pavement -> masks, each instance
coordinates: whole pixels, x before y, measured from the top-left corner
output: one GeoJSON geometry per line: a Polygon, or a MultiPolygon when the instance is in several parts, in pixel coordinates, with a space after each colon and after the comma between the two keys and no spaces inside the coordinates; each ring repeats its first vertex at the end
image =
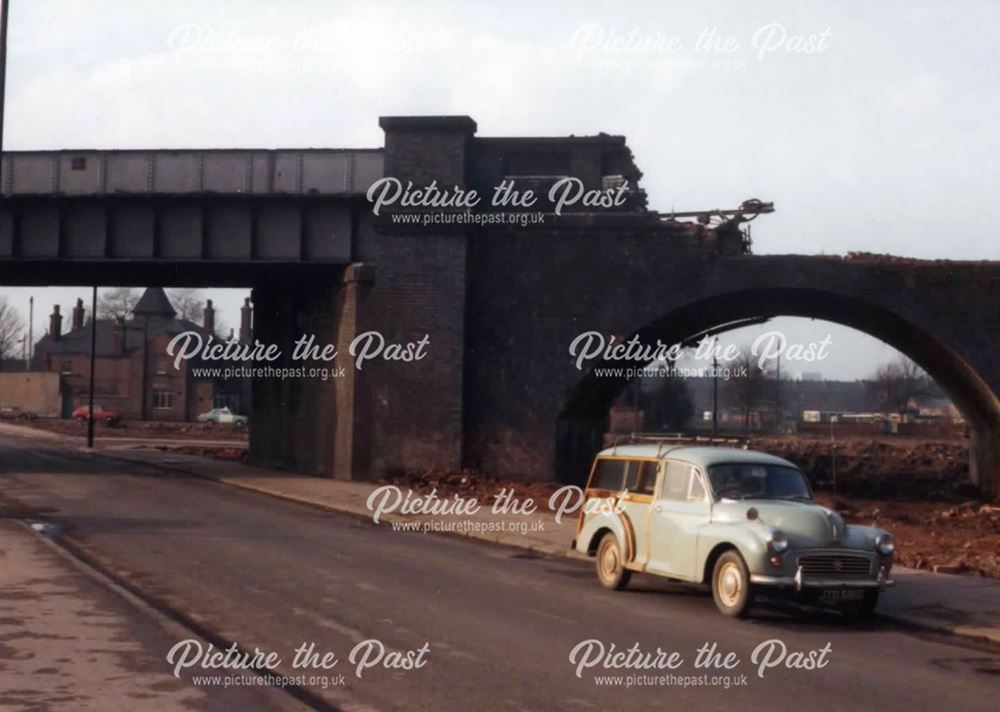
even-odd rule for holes
{"type": "MultiPolygon", "coordinates": [[[[881,597],[878,610],[880,615],[903,624],[1000,644],[1000,581],[981,577],[940,574],[897,566],[892,571],[897,584],[881,597]]],[[[248,465],[241,462],[218,460],[146,449],[125,449],[115,448],[101,453],[123,460],[169,468],[190,474],[209,478],[237,487],[319,508],[371,518],[368,499],[380,484],[346,481],[302,475],[248,465]]],[[[551,513],[530,515],[495,514],[485,507],[463,520],[473,520],[461,529],[437,532],[438,522],[449,519],[427,515],[388,514],[382,517],[385,524],[418,523],[421,530],[457,536],[465,536],[554,556],[581,557],[569,548],[576,529],[576,518],[555,522],[551,513]]]]}
{"type": "Polygon", "coordinates": [[[275,692],[252,696],[245,691],[193,686],[187,673],[178,679],[171,675],[162,657],[179,635],[188,635],[138,602],[96,580],[56,547],[21,522],[0,519],[0,709],[38,711],[64,709],[129,711],[144,708],[163,710],[219,710],[230,704],[252,705],[252,709],[305,709],[275,692]]]}
{"type": "MultiPolygon", "coordinates": [[[[719,616],[710,595],[651,576],[636,576],[624,592],[607,591],[596,583],[590,562],[454,537],[434,537],[356,516],[227,486],[176,468],[201,469],[201,462],[140,462],[87,454],[55,445],[0,436],[0,507],[9,517],[45,523],[49,541],[88,557],[88,563],[156,608],[250,650],[274,651],[282,658],[277,673],[291,673],[292,652],[305,644],[335,655],[340,663],[327,674],[310,675],[303,685],[334,709],[431,711],[468,710],[647,710],[669,704],[685,709],[851,710],[993,709],[1000,690],[1000,650],[956,636],[931,634],[878,619],[857,623],[832,613],[777,604],[760,605],[748,622],[719,616]],[[631,671],[615,667],[615,658],[591,654],[614,645],[617,653],[632,648],[650,657],[677,652],[678,668],[631,671]],[[364,641],[379,641],[388,653],[359,676],[348,654],[364,641]],[[734,668],[698,667],[699,649],[734,658],[734,668]],[[420,668],[402,669],[392,665],[426,647],[429,652],[420,668]],[[796,667],[811,659],[814,670],[796,667]]],[[[163,657],[166,644],[192,635],[182,630],[164,642],[120,629],[117,641],[143,648],[159,674],[171,671],[163,657]]],[[[265,705],[236,696],[222,698],[210,709],[259,709],[265,705]]],[[[30,631],[27,624],[0,622],[0,641],[30,631]]],[[[132,709],[161,709],[154,699],[133,699],[132,709]]],[[[61,672],[60,639],[46,639],[61,672]]],[[[259,484],[274,476],[249,469],[259,484]]],[[[51,597],[43,594],[33,602],[49,609],[51,597]]],[[[0,691],[12,687],[0,668],[0,691]]],[[[25,581],[21,593],[32,595],[36,585],[25,581]]],[[[124,708],[116,687],[108,699],[124,708]]],[[[58,619],[55,636],[69,622],[58,619]]]]}

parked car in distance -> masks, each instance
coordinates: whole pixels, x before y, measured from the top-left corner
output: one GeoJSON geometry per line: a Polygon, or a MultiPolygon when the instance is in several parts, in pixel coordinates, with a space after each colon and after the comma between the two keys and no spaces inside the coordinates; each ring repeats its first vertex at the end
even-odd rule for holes
{"type": "Polygon", "coordinates": [[[872,613],[882,590],[891,585],[894,543],[890,533],[872,526],[849,525],[835,512],[815,503],[806,475],[792,463],[771,455],[736,448],[649,443],[618,446],[598,453],[592,466],[573,548],[596,558],[597,578],[606,588],[624,589],[632,572],[647,572],[680,581],[710,585],[717,608],[725,615],[746,617],[760,591],[785,594],[807,603],[847,604],[858,614],[872,613]]]}
{"type": "MultiPolygon", "coordinates": [[[[119,423],[122,417],[120,413],[114,410],[106,409],[95,403],[93,410],[93,417],[95,422],[100,421],[104,422],[109,425],[113,425],[119,423]]],[[[86,422],[89,416],[89,405],[81,405],[72,412],[72,418],[86,422]]]]}
{"type": "Polygon", "coordinates": [[[248,420],[247,416],[233,413],[227,406],[220,408],[214,408],[197,416],[198,422],[221,423],[230,423],[238,425],[246,425],[248,420]]]}

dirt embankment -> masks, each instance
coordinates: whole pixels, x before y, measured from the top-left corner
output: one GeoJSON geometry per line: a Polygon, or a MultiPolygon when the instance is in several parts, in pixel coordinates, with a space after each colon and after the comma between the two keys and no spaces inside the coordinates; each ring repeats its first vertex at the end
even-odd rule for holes
{"type": "Polygon", "coordinates": [[[750,448],[776,455],[792,461],[807,473],[814,489],[861,497],[924,497],[958,502],[974,498],[975,490],[969,478],[967,443],[961,440],[937,441],[906,439],[889,439],[853,438],[834,441],[820,438],[784,437],[752,438],[750,448]]]}
{"type": "MultiPolygon", "coordinates": [[[[245,441],[247,437],[247,427],[233,424],[222,424],[195,422],[134,421],[127,420],[113,426],[100,422],[95,423],[95,429],[101,438],[137,438],[191,440],[222,440],[245,441]]],[[[33,420],[17,420],[16,424],[63,435],[78,436],[86,436],[87,430],[86,420],[54,419],[40,418],[33,420]]]]}

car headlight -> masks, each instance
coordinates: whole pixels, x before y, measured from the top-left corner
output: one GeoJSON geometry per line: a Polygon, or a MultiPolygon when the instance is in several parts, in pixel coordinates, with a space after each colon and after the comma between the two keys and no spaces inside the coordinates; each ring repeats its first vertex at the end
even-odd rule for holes
{"type": "Polygon", "coordinates": [[[788,540],[785,534],[779,530],[775,530],[771,534],[768,540],[768,548],[774,553],[780,554],[785,552],[788,548],[789,545],[788,540]]]}
{"type": "Polygon", "coordinates": [[[892,536],[887,533],[880,533],[875,540],[875,547],[879,554],[883,556],[888,556],[894,552],[894,541],[892,536]]]}

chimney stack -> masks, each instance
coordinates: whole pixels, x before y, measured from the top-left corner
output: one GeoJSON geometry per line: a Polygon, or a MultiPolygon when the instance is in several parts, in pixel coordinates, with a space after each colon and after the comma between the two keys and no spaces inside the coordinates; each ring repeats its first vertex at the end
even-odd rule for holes
{"type": "Polygon", "coordinates": [[[112,331],[112,355],[124,355],[126,351],[126,329],[124,317],[116,317],[113,324],[112,331]]]}
{"type": "Polygon", "coordinates": [[[252,319],[252,313],[251,300],[248,296],[244,301],[244,305],[241,308],[241,320],[239,338],[239,343],[249,343],[251,337],[252,319]]]}
{"type": "Polygon", "coordinates": [[[203,328],[211,334],[215,334],[215,312],[212,299],[207,299],[203,314],[203,328]]]}
{"type": "Polygon", "coordinates": [[[50,316],[49,334],[53,340],[59,340],[61,336],[62,318],[59,305],[54,305],[53,312],[50,316]]]}
{"type": "Polygon", "coordinates": [[[82,298],[78,298],[72,313],[72,330],[75,331],[83,328],[84,322],[84,314],[85,312],[82,298]]]}

